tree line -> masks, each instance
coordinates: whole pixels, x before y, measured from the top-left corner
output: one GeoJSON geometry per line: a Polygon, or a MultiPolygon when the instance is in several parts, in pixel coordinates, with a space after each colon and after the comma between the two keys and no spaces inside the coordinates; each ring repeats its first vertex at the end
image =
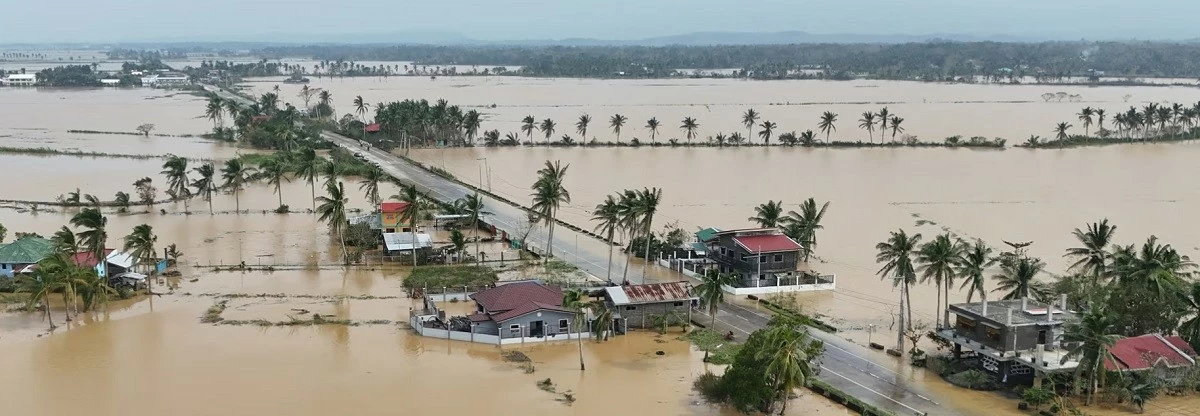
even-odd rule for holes
{"type": "Polygon", "coordinates": [[[1070,129],[1077,127],[1069,122],[1058,122],[1053,128],[1054,140],[1046,140],[1039,136],[1033,136],[1022,146],[1035,148],[1040,147],[1062,147],[1122,141],[1174,141],[1195,139],[1200,132],[1195,127],[1200,126],[1200,102],[1190,105],[1175,103],[1167,104],[1149,103],[1139,108],[1131,106],[1126,110],[1113,113],[1108,112],[1102,108],[1083,107],[1076,115],[1085,132],[1081,135],[1072,134],[1070,129]],[[1110,114],[1110,129],[1105,127],[1105,119],[1110,114]],[[1097,126],[1094,132],[1090,130],[1093,125],[1097,126]]]}

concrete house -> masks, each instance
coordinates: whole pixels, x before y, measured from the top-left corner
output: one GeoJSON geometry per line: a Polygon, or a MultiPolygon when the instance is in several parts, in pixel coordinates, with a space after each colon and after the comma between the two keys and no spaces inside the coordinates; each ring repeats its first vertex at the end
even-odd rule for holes
{"type": "Polygon", "coordinates": [[[37,78],[36,74],[9,74],[4,78],[0,80],[0,84],[11,86],[32,86],[37,84],[37,78]]]}
{"type": "Polygon", "coordinates": [[[692,293],[692,288],[687,282],[672,282],[651,284],[610,286],[604,288],[605,301],[612,310],[614,321],[612,327],[617,333],[624,333],[629,328],[653,328],[658,316],[673,315],[678,319],[690,322],[692,308],[698,306],[699,298],[692,293]]]}
{"type": "Polygon", "coordinates": [[[14,277],[14,275],[48,257],[53,253],[53,241],[44,238],[33,236],[25,236],[7,244],[0,244],[0,277],[14,277]]]}
{"type": "Polygon", "coordinates": [[[473,333],[492,335],[499,335],[500,339],[519,338],[552,338],[561,335],[565,340],[568,333],[590,332],[588,328],[575,328],[574,319],[575,315],[572,310],[562,307],[563,293],[560,289],[533,281],[522,281],[498,285],[497,287],[474,293],[469,297],[477,303],[476,311],[466,317],[471,321],[473,333]]]}
{"type": "Polygon", "coordinates": [[[724,273],[732,273],[737,277],[734,286],[725,288],[727,292],[740,295],[819,290],[830,290],[835,288],[836,278],[833,274],[824,275],[802,268],[801,255],[803,247],[777,228],[761,228],[714,232],[702,238],[706,243],[705,257],[709,263],[706,269],[724,273]]]}
{"type": "Polygon", "coordinates": [[[403,220],[403,215],[408,205],[406,202],[382,202],[380,206],[381,225],[384,233],[410,232],[410,227],[403,220]]]}
{"type": "Polygon", "coordinates": [[[1065,294],[1057,306],[1023,299],[953,304],[949,306],[950,313],[954,315],[954,326],[938,331],[939,335],[952,343],[955,356],[962,358],[965,352],[977,357],[980,368],[998,376],[1002,382],[1008,383],[1033,381],[1037,384],[1044,374],[1074,369],[1079,364],[1073,361],[1061,362],[1066,353],[1062,340],[1065,325],[1079,321],[1077,315],[1066,308],[1065,294]]]}

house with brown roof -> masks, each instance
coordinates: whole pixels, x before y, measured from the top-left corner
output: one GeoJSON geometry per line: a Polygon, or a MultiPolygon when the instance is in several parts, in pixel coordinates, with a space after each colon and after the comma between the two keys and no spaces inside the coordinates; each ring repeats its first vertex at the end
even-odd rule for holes
{"type": "Polygon", "coordinates": [[[835,279],[833,275],[823,275],[807,270],[802,270],[802,246],[777,228],[761,228],[714,232],[705,242],[707,249],[705,255],[718,273],[730,273],[736,276],[735,288],[730,290],[737,294],[756,294],[777,292],[834,289],[835,279]]]}
{"type": "Polygon", "coordinates": [[[645,329],[653,327],[664,318],[671,323],[678,321],[690,323],[691,309],[698,306],[699,298],[693,294],[691,285],[686,282],[670,282],[636,285],[630,284],[605,287],[604,292],[605,301],[611,310],[614,321],[612,327],[616,333],[624,333],[629,327],[645,329]]]}
{"type": "Polygon", "coordinates": [[[589,328],[575,328],[573,311],[562,306],[563,293],[559,288],[532,281],[521,281],[504,284],[471,294],[470,298],[476,302],[476,311],[467,317],[471,322],[472,332],[477,334],[498,335],[501,339],[518,338],[550,338],[561,337],[566,340],[568,334],[585,333],[589,332],[589,328]]]}

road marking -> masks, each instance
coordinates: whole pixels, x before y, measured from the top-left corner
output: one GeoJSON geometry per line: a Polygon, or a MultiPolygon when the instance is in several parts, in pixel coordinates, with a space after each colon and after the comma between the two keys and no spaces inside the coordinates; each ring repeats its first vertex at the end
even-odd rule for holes
{"type": "Polygon", "coordinates": [[[871,392],[899,405],[911,410],[919,415],[925,415],[926,413],[905,404],[866,386],[856,381],[834,371],[830,370],[824,366],[819,367],[824,371],[827,371],[832,374],[842,378],[871,392]]]}

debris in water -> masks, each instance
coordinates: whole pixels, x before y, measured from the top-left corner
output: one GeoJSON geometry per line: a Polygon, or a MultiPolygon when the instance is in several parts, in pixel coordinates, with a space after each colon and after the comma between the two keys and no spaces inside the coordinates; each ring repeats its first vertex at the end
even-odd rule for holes
{"type": "Polygon", "coordinates": [[[542,390],[553,393],[555,392],[555,387],[550,378],[546,378],[548,379],[541,380],[537,382],[537,387],[542,390]]]}
{"type": "Polygon", "coordinates": [[[665,352],[661,350],[657,350],[655,354],[659,356],[661,356],[665,355],[665,352]]]}
{"type": "Polygon", "coordinates": [[[531,360],[528,356],[523,353],[519,351],[507,351],[502,354],[502,358],[506,361],[513,362],[530,362],[531,360]]]}

